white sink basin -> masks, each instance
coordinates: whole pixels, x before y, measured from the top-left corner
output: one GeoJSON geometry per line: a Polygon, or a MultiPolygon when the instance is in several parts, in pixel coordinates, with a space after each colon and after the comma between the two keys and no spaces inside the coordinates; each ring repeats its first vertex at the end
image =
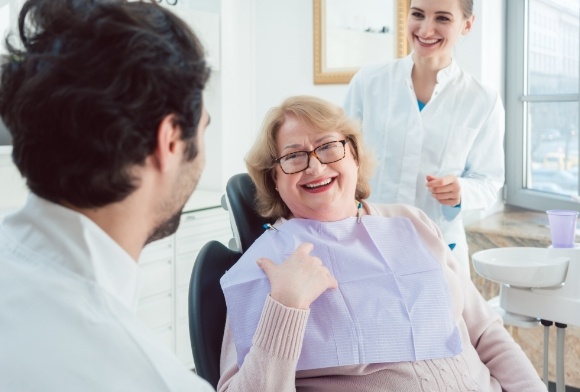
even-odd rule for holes
{"type": "Polygon", "coordinates": [[[479,275],[496,282],[518,287],[532,288],[549,287],[560,285],[565,281],[569,263],[569,257],[562,256],[558,257],[551,256],[548,248],[519,247],[507,247],[505,248],[497,248],[480,251],[472,255],[472,260],[474,268],[479,275]]]}

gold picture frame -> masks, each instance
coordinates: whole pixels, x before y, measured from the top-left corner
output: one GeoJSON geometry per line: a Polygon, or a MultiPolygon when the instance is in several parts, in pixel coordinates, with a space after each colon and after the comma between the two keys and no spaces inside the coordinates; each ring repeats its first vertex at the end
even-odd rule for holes
{"type": "MultiPolygon", "coordinates": [[[[328,9],[327,4],[339,4],[334,0],[313,0],[314,64],[314,84],[343,84],[348,83],[361,66],[369,59],[379,61],[386,58],[391,59],[406,56],[409,52],[409,47],[406,36],[405,22],[408,11],[408,0],[384,0],[385,4],[380,6],[393,7],[391,24],[378,28],[359,24],[354,27],[332,27],[328,20],[330,15],[334,21],[340,18],[341,24],[345,19],[354,17],[348,10],[328,9]],[[349,14],[341,18],[336,16],[342,12],[349,14]],[[352,51],[348,44],[352,42],[352,51]],[[382,57],[375,56],[379,52],[382,57]]],[[[374,13],[366,11],[368,15],[374,13]]]]}

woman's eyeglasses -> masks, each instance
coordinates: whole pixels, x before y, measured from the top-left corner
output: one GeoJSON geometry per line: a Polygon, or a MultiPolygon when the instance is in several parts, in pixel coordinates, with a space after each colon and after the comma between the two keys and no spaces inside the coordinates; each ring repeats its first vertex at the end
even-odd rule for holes
{"type": "Polygon", "coordinates": [[[309,165],[310,156],[316,157],[322,164],[327,164],[337,162],[345,157],[345,144],[349,141],[348,137],[346,140],[329,142],[321,145],[310,151],[296,151],[275,159],[273,162],[280,164],[282,171],[286,174],[294,174],[306,170],[309,165]]]}

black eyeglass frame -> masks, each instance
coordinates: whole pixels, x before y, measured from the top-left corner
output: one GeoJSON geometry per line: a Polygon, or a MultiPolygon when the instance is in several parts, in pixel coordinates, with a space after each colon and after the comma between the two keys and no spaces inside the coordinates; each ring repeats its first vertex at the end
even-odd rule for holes
{"type": "Polygon", "coordinates": [[[328,164],[332,163],[337,162],[345,158],[346,154],[346,145],[350,140],[349,136],[346,139],[342,140],[328,142],[320,145],[310,151],[295,151],[288,154],[282,156],[273,160],[273,164],[279,164],[282,171],[286,174],[295,174],[301,172],[309,168],[310,158],[314,155],[318,159],[321,164],[328,164]],[[307,153],[307,160],[306,165],[303,169],[293,172],[288,173],[284,170],[282,165],[281,160],[290,155],[299,153],[307,153]],[[341,143],[343,147],[343,156],[336,160],[328,162],[323,162],[320,158],[316,153],[316,150],[328,145],[337,142],[341,143]]]}

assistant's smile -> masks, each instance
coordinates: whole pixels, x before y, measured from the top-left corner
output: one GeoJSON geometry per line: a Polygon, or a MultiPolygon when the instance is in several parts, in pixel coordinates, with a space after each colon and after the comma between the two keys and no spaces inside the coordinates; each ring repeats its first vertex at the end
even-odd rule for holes
{"type": "Polygon", "coordinates": [[[441,39],[428,39],[422,38],[416,35],[415,34],[416,39],[422,44],[427,45],[432,45],[437,43],[441,41],[441,39]]]}

